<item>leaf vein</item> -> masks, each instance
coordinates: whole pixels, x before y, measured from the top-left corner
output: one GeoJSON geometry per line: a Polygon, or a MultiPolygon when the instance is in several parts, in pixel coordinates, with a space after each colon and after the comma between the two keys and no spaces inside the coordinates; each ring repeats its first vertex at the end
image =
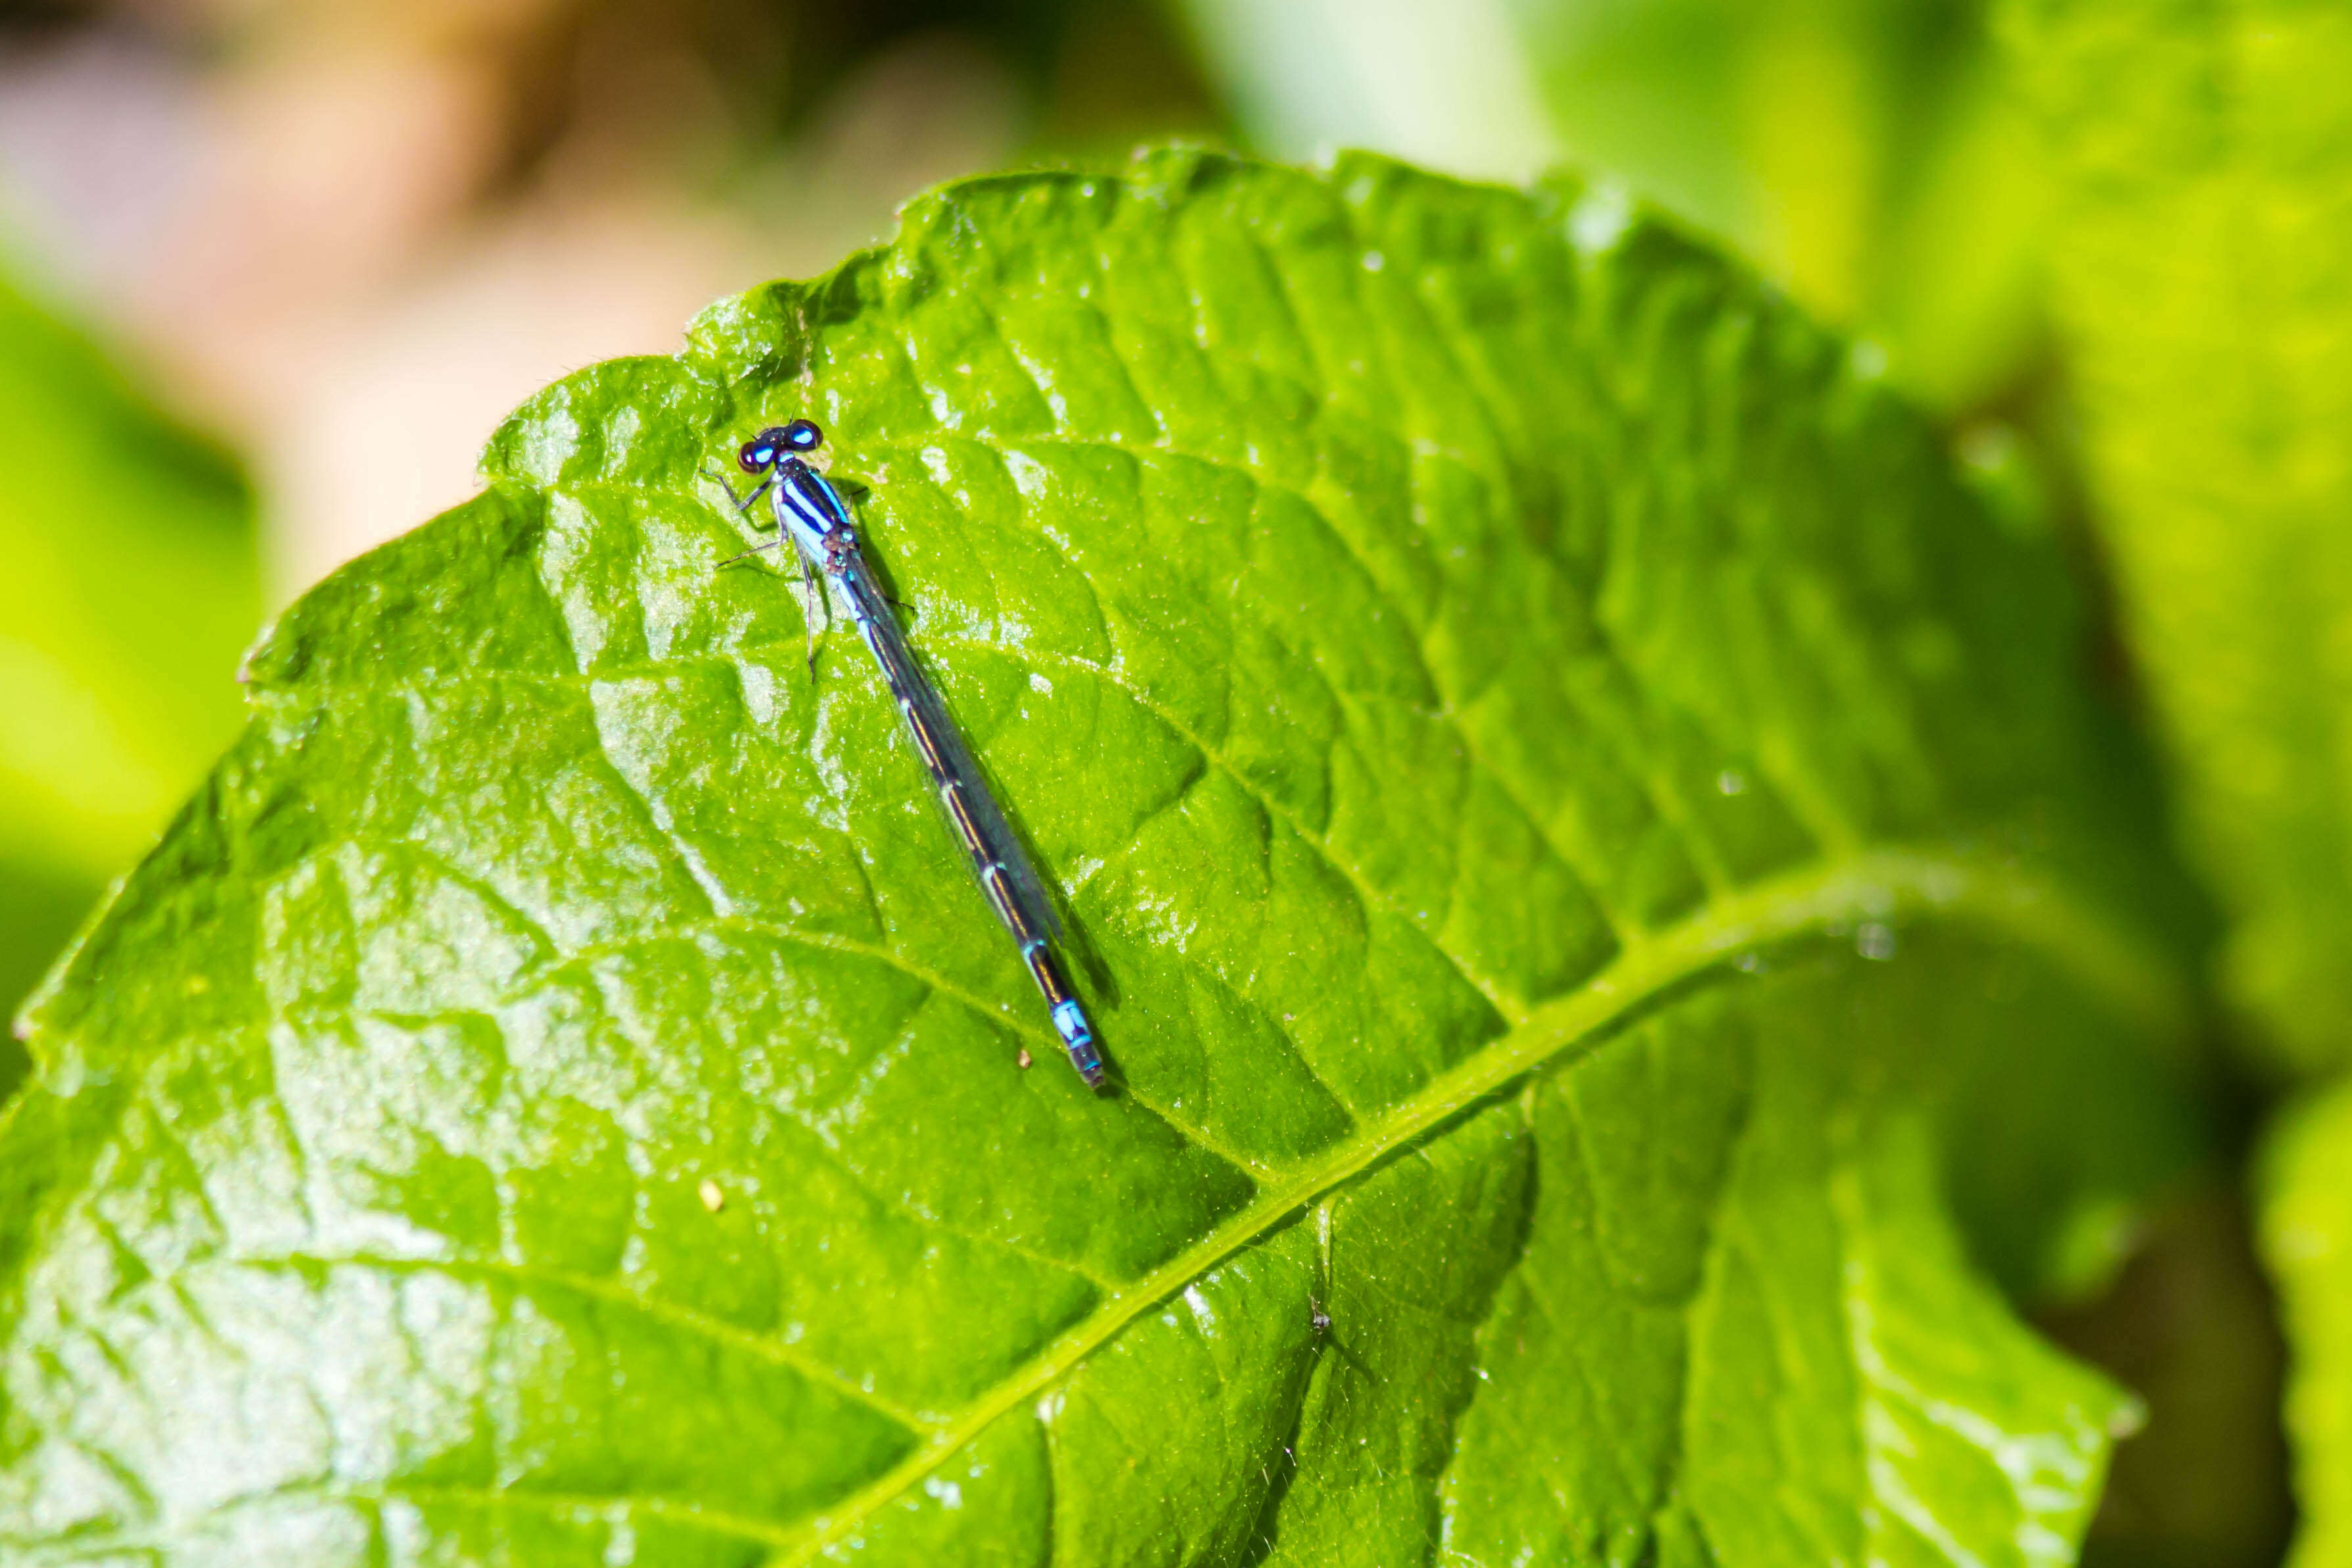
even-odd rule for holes
{"type": "Polygon", "coordinates": [[[887,1473],[795,1533],[779,1563],[800,1568],[848,1541],[859,1529],[1005,1413],[1064,1378],[1143,1314],[1291,1216],[1496,1089],[1560,1057],[1646,999],[1754,947],[1814,935],[1858,915],[1948,918],[1984,925],[2047,950],[2116,1009],[2168,1034],[2179,1026],[2180,986],[2159,958],[2052,888],[1990,858],[1889,848],[1786,874],[1716,905],[1622,956],[1579,991],[1539,1005],[1518,1026],[1438,1076],[1384,1116],[1262,1192],[1246,1208],[1074,1326],[887,1473]]]}

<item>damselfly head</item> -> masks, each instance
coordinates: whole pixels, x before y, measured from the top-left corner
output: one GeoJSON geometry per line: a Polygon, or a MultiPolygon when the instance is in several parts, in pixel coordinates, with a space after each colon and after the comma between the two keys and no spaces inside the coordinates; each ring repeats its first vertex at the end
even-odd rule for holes
{"type": "Polygon", "coordinates": [[[783,456],[811,453],[823,444],[821,428],[812,421],[803,417],[784,426],[766,428],[739,450],[738,464],[747,473],[761,474],[775,465],[783,456]]]}

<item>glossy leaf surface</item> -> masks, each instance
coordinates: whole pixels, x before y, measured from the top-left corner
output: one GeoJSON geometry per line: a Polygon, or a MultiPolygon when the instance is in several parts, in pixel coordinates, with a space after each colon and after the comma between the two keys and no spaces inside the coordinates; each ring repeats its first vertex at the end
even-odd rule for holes
{"type": "Polygon", "coordinates": [[[1957,485],[1927,428],[1770,293],[1654,223],[1574,193],[1480,190],[1353,158],[1319,175],[1170,153],[1117,178],[1049,174],[969,183],[916,203],[893,245],[710,311],[680,357],[601,364],[548,389],[493,440],[484,496],[340,573],[291,610],[251,658],[251,726],[33,1014],[37,1079],[0,1140],[14,1198],[0,1213],[0,1541],[23,1563],[696,1564],[2065,1562],[2128,1401],[2022,1331],[1980,1268],[2027,1290],[2097,1265],[2121,1205],[2188,1146],[2164,1047],[2178,989],[2146,821],[2109,789],[2054,557],[1957,485]],[[810,677],[795,588],[761,566],[713,571],[747,536],[701,469],[763,424],[820,418],[910,631],[1057,887],[1120,1092],[1084,1093],[950,846],[862,650],[837,627],[810,677]]]}

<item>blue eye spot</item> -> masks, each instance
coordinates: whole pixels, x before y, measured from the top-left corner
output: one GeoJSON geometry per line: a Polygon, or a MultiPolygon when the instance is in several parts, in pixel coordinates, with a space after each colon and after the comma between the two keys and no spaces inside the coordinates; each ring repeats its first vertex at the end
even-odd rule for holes
{"type": "Polygon", "coordinates": [[[737,458],[739,465],[746,473],[761,474],[777,462],[779,455],[777,440],[783,433],[780,427],[761,432],[759,436],[740,447],[737,458]]]}

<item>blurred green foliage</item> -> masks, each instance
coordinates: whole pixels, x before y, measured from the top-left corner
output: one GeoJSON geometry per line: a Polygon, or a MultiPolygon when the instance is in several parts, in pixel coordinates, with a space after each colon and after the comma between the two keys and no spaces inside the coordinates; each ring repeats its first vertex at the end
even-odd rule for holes
{"type": "Polygon", "coordinates": [[[2352,16],[2290,3],[2203,6],[2137,0],[2128,5],[2016,4],[2011,9],[2018,70],[2045,116],[2068,189],[2053,255],[2126,627],[2172,746],[2190,845],[2235,921],[2221,982],[2284,1066],[2330,1068],[2352,1058],[2352,16]]]}
{"type": "Polygon", "coordinates": [[[2302,1525],[2292,1561],[2300,1568],[2326,1568],[2352,1557],[2352,1090],[2339,1081],[2286,1114],[2270,1140],[2263,1174],[2263,1242],[2283,1299],[2287,1332],[2295,1364],[2285,1411],[2297,1447],[2294,1470],[2302,1525]]]}
{"type": "Polygon", "coordinates": [[[1183,0],[1212,60],[1237,98],[1244,134],[1293,156],[1333,141],[1363,142],[1493,174],[1517,173],[1537,148],[1517,118],[1476,111],[1523,78],[1550,133],[1544,153],[1623,184],[1725,237],[1820,315],[1876,339],[1905,384],[1937,406],[1961,411],[2000,397],[2037,370],[2042,349],[2037,237],[2046,195],[2041,162],[2000,67],[1981,0],[1796,0],[1769,6],[1723,0],[1486,0],[1440,17],[1396,5],[1346,8],[1183,0]],[[1473,55],[1445,38],[1479,16],[1490,19],[1473,55]],[[1447,79],[1432,67],[1484,70],[1485,79],[1447,79]]]}
{"type": "Polygon", "coordinates": [[[260,613],[251,492],[226,457],[173,423],[93,342],[0,277],[0,1005],[11,1012],[105,885],[136,858],[236,730],[241,711],[233,673],[260,613]]]}
{"type": "Polygon", "coordinates": [[[2036,233],[2044,199],[2042,167],[1999,68],[1980,0],[1793,0],[1763,6],[1737,0],[1502,0],[1520,26],[1538,80],[1569,153],[1720,231],[1821,315],[1870,331],[1889,348],[1893,369],[1915,390],[1943,407],[1965,407],[2000,393],[2026,369],[2039,343],[2036,233]]]}
{"type": "Polygon", "coordinates": [[[2261,1193],[2264,1247],[2282,1297],[2294,1370],[2285,1409],[2297,1450],[2301,1564],[2337,1563],[2352,1545],[2352,1330],[2344,1310],[2352,1233],[2352,1123],[2339,1074],[2352,1054],[2352,16],[2284,0],[2009,1],[2001,15],[2016,79],[2042,120],[2062,192],[2052,229],[2053,271],[2123,625],[2168,744],[2184,839],[2232,921],[2217,987],[2239,1020],[2235,1037],[2264,1078],[2328,1079],[2272,1139],[2261,1193]]]}

